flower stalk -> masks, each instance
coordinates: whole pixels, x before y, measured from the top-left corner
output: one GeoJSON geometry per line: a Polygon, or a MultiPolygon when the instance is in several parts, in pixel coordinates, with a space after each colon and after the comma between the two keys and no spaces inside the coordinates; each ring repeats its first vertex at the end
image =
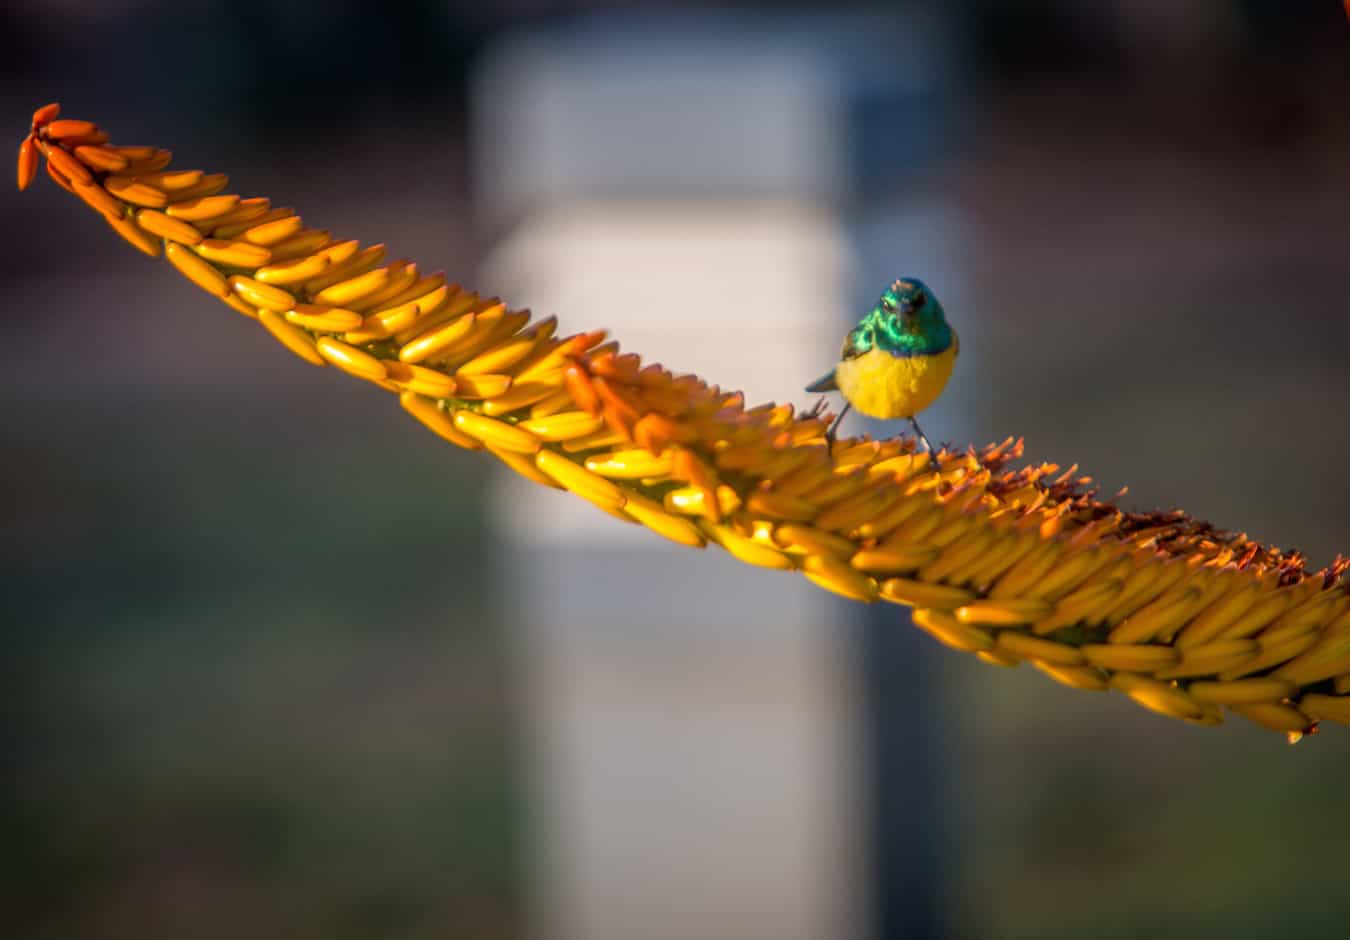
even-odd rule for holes
{"type": "Polygon", "coordinates": [[[938,454],[938,473],[908,438],[825,440],[827,414],[797,413],[791,404],[747,407],[742,395],[640,360],[598,331],[558,337],[554,318],[541,320],[402,260],[387,261],[385,247],[337,239],[263,198],[225,194],[225,175],[169,169],[170,152],[150,147],[117,147],[91,122],[60,119],[56,104],[39,109],[19,152],[18,183],[26,189],[43,161],[50,179],[85,202],[120,236],[150,257],[163,255],[186,279],[257,324],[300,359],[316,367],[333,367],[395,395],[410,416],[458,447],[486,452],[534,483],[569,491],[623,522],[639,524],[678,544],[700,548],[711,542],[746,564],[798,572],[818,586],[853,600],[909,605],[915,625],[946,644],[1002,667],[1027,662],[1057,681],[1085,690],[1117,689],[1147,709],[1197,724],[1218,724],[1231,712],[1297,740],[1326,720],[1350,725],[1350,560],[1341,556],[1320,571],[1308,571],[1302,554],[1269,547],[1176,512],[1131,512],[1098,495],[1089,478],[1048,463],[1014,468],[1024,449],[1020,440],[938,454]]]}

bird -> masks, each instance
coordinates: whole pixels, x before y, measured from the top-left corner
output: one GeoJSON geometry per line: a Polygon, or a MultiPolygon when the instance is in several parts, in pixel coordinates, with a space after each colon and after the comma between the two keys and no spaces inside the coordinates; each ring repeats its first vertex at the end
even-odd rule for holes
{"type": "Polygon", "coordinates": [[[827,446],[832,448],[839,423],[851,408],[879,420],[906,418],[927,451],[933,471],[941,470],[933,448],[914,417],[937,400],[949,381],[960,347],[958,335],[946,320],[944,310],[931,290],[918,278],[906,277],[894,281],[845,337],[838,363],[830,372],[806,387],[807,393],[841,392],[847,403],[825,434],[827,446]]]}

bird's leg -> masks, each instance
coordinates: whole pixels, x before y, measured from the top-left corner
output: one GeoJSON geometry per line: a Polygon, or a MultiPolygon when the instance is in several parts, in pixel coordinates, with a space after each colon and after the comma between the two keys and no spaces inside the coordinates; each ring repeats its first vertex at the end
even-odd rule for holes
{"type": "Polygon", "coordinates": [[[916,436],[923,444],[929,455],[931,469],[935,472],[940,472],[941,468],[933,448],[914,417],[910,416],[908,419],[913,429],[916,436]]]}
{"type": "Polygon", "coordinates": [[[843,418],[851,408],[851,403],[846,402],[843,408],[825,432],[825,437],[827,445],[827,450],[832,450],[836,437],[839,426],[843,418]]]}

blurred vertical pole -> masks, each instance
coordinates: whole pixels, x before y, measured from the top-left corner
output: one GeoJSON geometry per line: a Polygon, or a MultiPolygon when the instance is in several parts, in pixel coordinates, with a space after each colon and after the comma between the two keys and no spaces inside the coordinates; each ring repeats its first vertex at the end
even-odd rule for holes
{"type": "MultiPolygon", "coordinates": [[[[932,287],[962,329],[972,324],[962,299],[965,288],[959,247],[960,219],[933,194],[932,174],[950,154],[956,103],[954,50],[948,24],[909,6],[886,13],[875,14],[868,30],[849,30],[849,137],[856,208],[849,223],[861,268],[852,299],[852,316],[872,305],[883,286],[900,276],[917,275],[932,287]]],[[[940,668],[941,647],[915,629],[905,609],[878,603],[865,609],[861,646],[866,705],[869,771],[873,929],[876,938],[916,940],[944,936],[948,929],[944,870],[953,814],[941,798],[942,782],[949,772],[943,744],[943,691],[933,677],[940,668]]],[[[953,387],[925,416],[924,427],[933,442],[969,439],[959,420],[959,383],[976,372],[977,344],[968,341],[953,387]]],[[[900,424],[858,421],[843,433],[869,432],[888,436],[908,430],[900,424]]]]}
{"type": "MultiPolygon", "coordinates": [[[[550,938],[849,937],[866,933],[867,883],[862,863],[855,690],[844,625],[857,612],[797,578],[666,544],[651,533],[625,526],[581,501],[503,476],[498,507],[506,538],[501,583],[517,586],[508,603],[518,630],[518,679],[524,714],[530,905],[535,934],[550,938]]],[[[843,136],[834,74],[807,30],[719,16],[685,15],[575,23],[508,39],[481,63],[474,98],[475,189],[482,220],[506,233],[479,280],[541,314],[559,313],[564,332],[608,326],[627,349],[744,389],[749,401],[803,399],[800,386],[827,366],[839,342],[831,312],[844,309],[851,275],[843,227],[829,205],[841,187],[843,136]]]]}

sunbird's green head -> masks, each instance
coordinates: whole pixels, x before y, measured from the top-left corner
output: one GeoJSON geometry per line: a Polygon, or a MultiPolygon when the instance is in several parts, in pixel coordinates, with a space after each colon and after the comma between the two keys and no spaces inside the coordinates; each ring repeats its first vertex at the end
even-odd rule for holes
{"type": "Polygon", "coordinates": [[[911,277],[897,280],[884,291],[877,303],[845,337],[841,359],[855,358],[875,348],[899,356],[935,355],[949,349],[954,339],[940,302],[920,280],[911,277]]]}

